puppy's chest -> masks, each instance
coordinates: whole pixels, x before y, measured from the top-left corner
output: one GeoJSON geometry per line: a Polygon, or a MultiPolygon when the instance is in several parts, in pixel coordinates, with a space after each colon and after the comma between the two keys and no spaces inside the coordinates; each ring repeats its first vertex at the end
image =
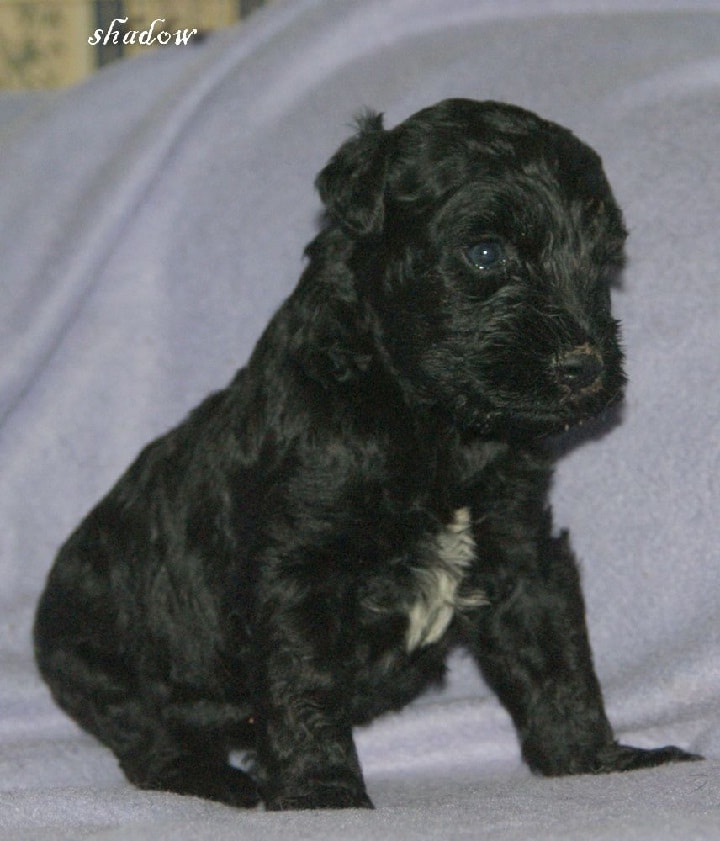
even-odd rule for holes
{"type": "Polygon", "coordinates": [[[381,597],[375,602],[372,598],[365,604],[375,613],[402,613],[406,619],[404,646],[407,653],[439,641],[445,633],[457,612],[479,607],[489,603],[483,592],[469,586],[468,573],[477,560],[477,548],[473,535],[469,508],[460,508],[455,511],[452,519],[437,532],[423,538],[408,566],[403,570],[401,586],[394,585],[392,599],[381,597]]]}

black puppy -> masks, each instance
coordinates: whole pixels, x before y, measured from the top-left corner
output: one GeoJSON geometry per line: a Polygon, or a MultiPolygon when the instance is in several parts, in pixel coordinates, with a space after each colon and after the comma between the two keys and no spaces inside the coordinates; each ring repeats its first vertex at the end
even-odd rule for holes
{"type": "Polygon", "coordinates": [[[420,112],[392,130],[383,130],[381,116],[369,114],[316,179],[329,223],[307,249],[309,263],[296,289],[272,319],[248,363],[226,389],[210,396],[177,428],[150,445],[62,547],[39,606],[35,625],[36,660],[59,705],[116,753],[127,778],[140,787],[198,795],[245,807],[263,799],[271,809],[370,806],[352,738],[352,726],[402,706],[443,675],[450,646],[465,645],[512,716],[527,764],[541,774],[595,773],[644,767],[693,757],[675,747],[647,750],[617,745],[605,714],[588,644],[578,575],[566,534],[554,536],[547,499],[552,463],[540,440],[594,415],[621,396],[624,379],[617,324],[610,314],[610,284],[623,259],[624,225],[596,154],[563,128],[507,104],[449,100],[420,112]],[[228,764],[232,747],[253,751],[256,762],[249,774],[228,764]]]}

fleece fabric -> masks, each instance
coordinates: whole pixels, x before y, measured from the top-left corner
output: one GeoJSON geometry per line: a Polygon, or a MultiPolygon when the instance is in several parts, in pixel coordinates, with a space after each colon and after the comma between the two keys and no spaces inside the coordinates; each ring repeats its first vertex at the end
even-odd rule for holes
{"type": "Polygon", "coordinates": [[[210,37],[200,45],[164,49],[112,66],[76,88],[54,93],[0,96],[0,804],[0,839],[22,839],[311,839],[492,839],[496,841],[717,839],[720,835],[720,238],[720,9],[714,0],[276,0],[245,24],[210,37]],[[570,527],[582,566],[590,632],[609,713],[620,739],[644,746],[674,743],[706,755],[707,761],[621,776],[535,779],[522,764],[510,720],[462,654],[453,657],[447,687],[356,732],[375,811],[281,814],[242,812],[204,801],[136,790],[126,783],[110,753],[82,732],[54,706],[32,663],[31,628],[34,606],[58,546],[147,441],[175,423],[210,390],[224,385],[247,357],[266,320],[293,286],[303,266],[302,248],[317,230],[320,203],[311,186],[315,174],[350,131],[353,114],[367,106],[384,112],[389,125],[448,95],[515,102],[569,127],[600,152],[630,229],[628,266],[613,305],[623,322],[629,385],[621,423],[603,436],[578,435],[564,444],[552,496],[558,525],[570,527]]]}

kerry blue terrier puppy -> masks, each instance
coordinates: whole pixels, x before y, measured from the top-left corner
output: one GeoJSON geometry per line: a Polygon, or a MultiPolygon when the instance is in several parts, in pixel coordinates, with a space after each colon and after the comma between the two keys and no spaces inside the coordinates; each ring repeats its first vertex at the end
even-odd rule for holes
{"type": "Polygon", "coordinates": [[[625,228],[597,155],[567,130],[509,104],[450,99],[419,112],[390,131],[370,112],[316,178],[328,222],[307,249],[308,263],[297,287],[268,325],[247,365],[225,389],[211,395],[175,429],[149,445],[62,547],[38,608],[35,630],[37,662],[59,705],[115,752],[128,779],[142,788],[164,789],[246,806],[262,800],[272,809],[369,806],[351,727],[406,704],[443,675],[450,647],[465,645],[513,718],[526,762],[534,771],[551,775],[634,769],[694,757],[673,746],[648,750],[618,745],[607,720],[587,638],[582,594],[567,534],[554,533],[547,498],[553,460],[543,439],[597,414],[621,397],[624,380],[617,324],[610,313],[610,285],[623,260],[625,228]],[[254,765],[243,771],[228,762],[232,747],[253,753],[254,765]]]}

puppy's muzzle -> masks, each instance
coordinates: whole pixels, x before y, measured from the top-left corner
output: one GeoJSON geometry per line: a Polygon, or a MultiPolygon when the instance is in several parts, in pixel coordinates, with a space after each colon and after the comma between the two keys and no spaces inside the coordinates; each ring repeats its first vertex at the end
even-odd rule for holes
{"type": "Polygon", "coordinates": [[[601,379],[604,368],[602,359],[597,351],[589,343],[573,348],[557,357],[554,364],[554,373],[558,382],[568,395],[579,395],[596,391],[601,387],[601,379]]]}

